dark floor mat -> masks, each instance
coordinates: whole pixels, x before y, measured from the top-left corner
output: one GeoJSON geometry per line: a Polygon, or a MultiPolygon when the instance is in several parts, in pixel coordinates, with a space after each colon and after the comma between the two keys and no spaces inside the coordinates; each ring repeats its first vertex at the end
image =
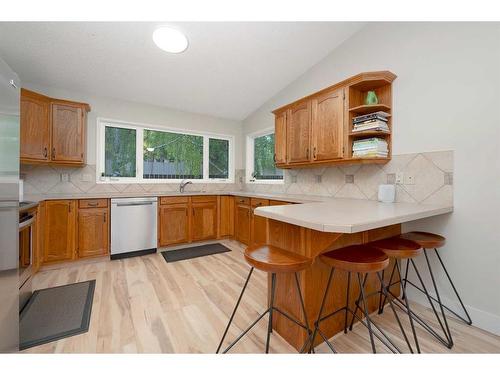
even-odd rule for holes
{"type": "Polygon", "coordinates": [[[230,252],[231,250],[225,246],[219,243],[210,244],[192,247],[180,249],[178,250],[164,251],[161,253],[167,262],[174,262],[189,259],[210,255],[227,252],[230,252]]]}
{"type": "Polygon", "coordinates": [[[36,290],[20,314],[20,350],[22,350],[71,336],[87,332],[89,327],[95,284],[95,280],[88,281],[60,286],[46,289],[36,290]]]}

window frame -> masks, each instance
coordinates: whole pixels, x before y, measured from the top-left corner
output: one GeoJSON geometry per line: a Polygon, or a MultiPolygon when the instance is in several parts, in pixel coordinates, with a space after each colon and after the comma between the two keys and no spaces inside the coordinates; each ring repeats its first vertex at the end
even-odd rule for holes
{"type": "Polygon", "coordinates": [[[141,123],[97,117],[96,142],[96,183],[105,184],[109,184],[156,183],[177,184],[185,179],[148,179],[143,177],[143,164],[144,152],[143,148],[144,134],[144,130],[148,130],[198,136],[203,136],[203,179],[186,179],[195,184],[204,183],[234,183],[235,172],[234,167],[234,136],[229,135],[225,135],[209,132],[203,132],[171,127],[141,123]],[[107,126],[131,129],[136,130],[136,177],[102,177],[101,174],[105,169],[105,127],[107,126]],[[228,178],[224,179],[216,178],[209,178],[209,138],[227,140],[229,144],[228,154],[228,178]]]}
{"type": "Polygon", "coordinates": [[[272,134],[275,134],[275,128],[271,127],[252,133],[246,135],[246,159],[245,182],[249,184],[269,184],[273,185],[278,184],[280,185],[285,183],[285,172],[282,179],[261,179],[257,180],[252,177],[252,173],[254,169],[254,141],[256,138],[272,134]]]}

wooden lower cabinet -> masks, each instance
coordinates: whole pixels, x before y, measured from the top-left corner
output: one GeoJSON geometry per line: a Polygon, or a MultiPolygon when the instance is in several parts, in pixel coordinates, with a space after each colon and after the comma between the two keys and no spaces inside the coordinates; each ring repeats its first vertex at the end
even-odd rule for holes
{"type": "Polygon", "coordinates": [[[219,216],[219,224],[218,237],[221,238],[230,237],[234,235],[234,203],[235,201],[233,196],[219,196],[219,211],[218,209],[219,216]]]}
{"type": "Polygon", "coordinates": [[[254,213],[255,208],[260,207],[269,206],[269,200],[256,198],[251,198],[251,211],[250,234],[250,244],[252,245],[265,244],[267,241],[267,219],[254,213]]]}
{"type": "Polygon", "coordinates": [[[76,258],[76,238],[77,216],[77,200],[51,200],[45,202],[43,222],[44,230],[44,239],[43,262],[48,263],[72,260],[76,258]]]}
{"type": "Polygon", "coordinates": [[[189,218],[190,214],[189,203],[176,203],[174,204],[160,205],[159,209],[158,242],[159,246],[167,246],[175,244],[185,243],[189,242],[189,218]]]}
{"type": "Polygon", "coordinates": [[[217,203],[215,199],[214,201],[208,202],[192,203],[191,212],[192,213],[191,220],[191,226],[190,241],[198,241],[214,239],[217,237],[217,203]]]}
{"type": "Polygon", "coordinates": [[[78,257],[81,258],[101,256],[106,256],[109,252],[109,208],[85,208],[78,211],[78,257]]]}
{"type": "Polygon", "coordinates": [[[235,210],[235,239],[240,242],[247,245],[250,243],[250,239],[251,207],[245,204],[241,204],[237,203],[235,210]]]}

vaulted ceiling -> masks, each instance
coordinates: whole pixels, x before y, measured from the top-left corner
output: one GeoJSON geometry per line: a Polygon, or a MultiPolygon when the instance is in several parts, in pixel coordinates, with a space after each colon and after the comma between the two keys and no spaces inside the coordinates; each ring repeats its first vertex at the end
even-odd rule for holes
{"type": "Polygon", "coordinates": [[[112,22],[56,23],[12,23],[0,22],[0,55],[18,74],[22,81],[41,86],[60,88],[94,95],[162,106],[192,112],[239,120],[244,119],[266,101],[318,62],[364,25],[362,23],[342,22],[298,22],[188,23],[112,22]],[[183,54],[169,54],[156,47],[152,40],[152,32],[160,25],[172,26],[184,32],[189,40],[189,48],[183,54]]]}

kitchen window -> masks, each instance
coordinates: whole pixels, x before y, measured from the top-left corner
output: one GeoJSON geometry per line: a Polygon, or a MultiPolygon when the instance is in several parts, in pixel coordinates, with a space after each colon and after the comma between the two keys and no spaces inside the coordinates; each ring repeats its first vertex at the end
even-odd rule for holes
{"type": "Polygon", "coordinates": [[[142,183],[173,182],[177,183],[186,178],[195,182],[234,182],[233,157],[233,138],[229,136],[185,131],[177,129],[163,129],[153,126],[128,123],[112,120],[98,119],[97,160],[97,181],[103,183],[142,183]]]}
{"type": "Polygon", "coordinates": [[[274,145],[275,141],[274,129],[266,129],[266,130],[252,134],[247,136],[246,173],[246,181],[249,183],[258,183],[279,184],[283,183],[283,169],[276,168],[274,159],[275,151],[274,145]]]}

